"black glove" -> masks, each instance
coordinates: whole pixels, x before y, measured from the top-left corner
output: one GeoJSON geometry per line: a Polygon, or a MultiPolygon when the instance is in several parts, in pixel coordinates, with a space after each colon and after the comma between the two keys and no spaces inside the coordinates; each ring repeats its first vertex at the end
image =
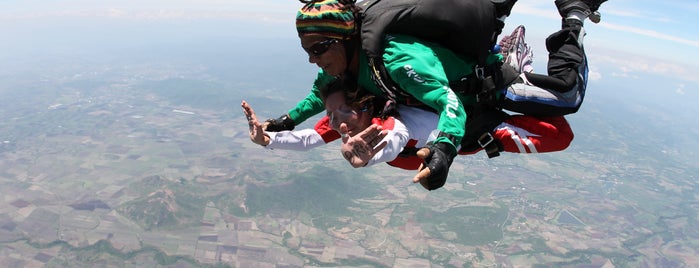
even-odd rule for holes
{"type": "Polygon", "coordinates": [[[267,119],[263,125],[263,128],[265,131],[276,132],[288,130],[293,130],[295,126],[295,125],[294,121],[287,115],[285,114],[276,119],[267,119]]]}
{"type": "Polygon", "coordinates": [[[420,182],[424,187],[431,191],[440,188],[445,184],[448,174],[450,166],[451,165],[456,154],[456,152],[453,145],[441,142],[439,143],[431,143],[425,146],[430,152],[423,160],[426,167],[430,169],[430,174],[426,179],[426,183],[424,180],[420,182]]]}

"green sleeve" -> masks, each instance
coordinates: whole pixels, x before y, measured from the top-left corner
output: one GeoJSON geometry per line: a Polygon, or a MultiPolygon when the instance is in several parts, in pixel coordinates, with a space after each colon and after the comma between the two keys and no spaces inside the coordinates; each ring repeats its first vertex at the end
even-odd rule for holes
{"type": "Polygon", "coordinates": [[[296,107],[288,111],[288,115],[294,122],[297,125],[303,122],[309,118],[325,110],[325,106],[320,96],[319,89],[334,80],[335,78],[325,73],[321,70],[313,84],[312,90],[304,99],[297,103],[296,107]]]}
{"type": "Polygon", "coordinates": [[[387,43],[383,57],[385,65],[391,77],[401,88],[421,102],[436,110],[439,115],[438,129],[442,132],[452,135],[455,139],[455,145],[445,137],[438,138],[435,142],[444,142],[452,144],[456,147],[460,142],[465,132],[465,127],[467,116],[461,99],[449,87],[449,79],[457,79],[467,74],[465,70],[469,69],[466,62],[447,49],[407,36],[396,36],[387,43]]]}

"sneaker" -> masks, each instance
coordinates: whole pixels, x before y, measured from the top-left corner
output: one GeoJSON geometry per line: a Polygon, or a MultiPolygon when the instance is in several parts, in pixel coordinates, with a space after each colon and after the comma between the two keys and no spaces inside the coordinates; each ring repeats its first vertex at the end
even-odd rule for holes
{"type": "Polygon", "coordinates": [[[608,1],[606,0],[580,0],[583,2],[589,7],[592,13],[590,14],[588,18],[594,23],[599,23],[601,20],[601,14],[598,10],[600,6],[602,3],[608,1]]]}
{"type": "Polygon", "coordinates": [[[594,23],[599,23],[601,19],[601,15],[598,10],[600,5],[608,0],[556,0],[555,3],[558,9],[560,15],[564,18],[566,18],[570,12],[575,10],[580,12],[586,16],[594,23]]]}
{"type": "Polygon", "coordinates": [[[533,69],[532,65],[533,59],[533,53],[530,46],[525,41],[525,29],[523,25],[516,27],[510,35],[503,37],[499,43],[504,63],[511,65],[518,73],[527,72],[531,72],[533,69]]]}

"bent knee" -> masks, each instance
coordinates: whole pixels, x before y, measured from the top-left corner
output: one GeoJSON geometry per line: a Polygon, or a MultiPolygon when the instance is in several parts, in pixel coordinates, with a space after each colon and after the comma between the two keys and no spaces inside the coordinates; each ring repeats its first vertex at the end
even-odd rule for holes
{"type": "Polygon", "coordinates": [[[559,151],[564,150],[568,148],[574,138],[574,134],[572,129],[566,119],[562,115],[557,117],[552,117],[547,120],[551,125],[555,126],[558,131],[557,139],[556,145],[557,145],[555,149],[559,151]]]}

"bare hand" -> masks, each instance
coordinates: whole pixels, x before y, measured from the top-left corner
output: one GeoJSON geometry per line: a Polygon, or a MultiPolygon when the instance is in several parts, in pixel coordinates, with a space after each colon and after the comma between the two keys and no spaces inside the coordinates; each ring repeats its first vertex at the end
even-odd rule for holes
{"type": "Polygon", "coordinates": [[[257,144],[265,146],[270,143],[269,136],[265,132],[261,123],[257,119],[254,111],[250,105],[246,101],[242,101],[241,106],[246,117],[248,121],[249,127],[249,133],[251,141],[257,144]]]}
{"type": "Polygon", "coordinates": [[[375,155],[383,149],[387,145],[386,141],[381,142],[383,138],[387,135],[387,131],[383,131],[380,125],[372,125],[356,135],[349,137],[346,124],[342,123],[340,126],[340,132],[342,135],[342,143],[341,150],[344,157],[354,168],[365,166],[372,158],[375,155]]]}
{"type": "MultiPolygon", "coordinates": [[[[419,172],[415,175],[413,179],[413,183],[417,183],[419,182],[424,188],[428,190],[430,189],[427,183],[428,182],[427,178],[429,177],[430,173],[431,172],[429,168],[425,167],[424,161],[423,160],[423,164],[420,165],[419,172]]],[[[430,150],[428,148],[424,147],[423,147],[416,153],[418,157],[424,160],[430,154],[430,150]]]]}

